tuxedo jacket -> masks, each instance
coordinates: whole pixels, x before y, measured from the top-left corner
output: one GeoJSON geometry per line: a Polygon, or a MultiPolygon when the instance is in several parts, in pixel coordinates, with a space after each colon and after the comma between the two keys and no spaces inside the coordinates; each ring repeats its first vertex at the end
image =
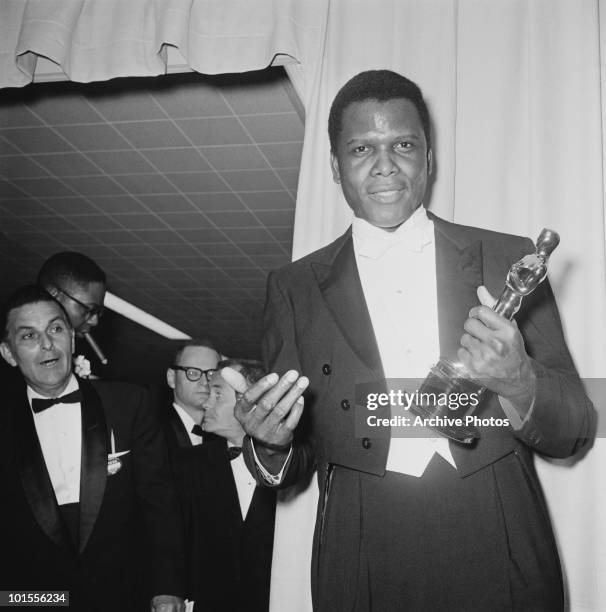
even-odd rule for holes
{"type": "Polygon", "coordinates": [[[78,380],[81,389],[82,441],[78,542],[74,543],[63,520],[42,454],[24,384],[19,384],[3,404],[0,416],[0,487],[3,499],[0,505],[0,588],[4,590],[70,590],[72,610],[91,612],[148,610],[150,597],[157,594],[183,595],[184,564],[181,525],[163,437],[150,409],[145,391],[133,385],[111,382],[78,380]],[[111,431],[114,436],[116,452],[129,451],[120,457],[121,469],[112,475],[108,473],[111,431]]]}
{"type": "Polygon", "coordinates": [[[268,610],[275,510],[275,490],[256,486],[246,519],[242,519],[237,490],[227,451],[227,440],[217,436],[213,440],[194,447],[184,455],[180,467],[184,472],[180,477],[187,538],[188,560],[188,595],[204,612],[264,612],[268,610]]]}
{"type": "MultiPolygon", "coordinates": [[[[312,592],[316,610],[351,610],[357,587],[356,559],[360,548],[361,529],[360,498],[365,494],[362,475],[385,476],[389,437],[356,436],[356,414],[365,409],[355,405],[355,384],[384,380],[380,355],[356,266],[351,229],[331,244],[269,275],[263,352],[267,370],[281,373],[294,368],[310,378],[303,416],[296,430],[293,452],[282,486],[291,484],[316,467],[320,486],[312,568],[312,592]],[[336,549],[348,552],[350,562],[337,568],[325,564],[336,549]]],[[[565,343],[557,309],[547,280],[525,299],[516,318],[537,375],[536,399],[532,415],[520,431],[496,436],[485,436],[470,446],[449,442],[460,478],[468,478],[487,469],[502,495],[499,502],[504,533],[517,557],[528,560],[527,579],[543,574],[540,566],[550,567],[547,579],[560,588],[559,562],[545,503],[532,461],[533,451],[560,458],[574,453],[591,433],[594,420],[593,408],[583,391],[565,343]]],[[[493,295],[500,295],[510,265],[535,249],[530,240],[450,223],[429,214],[434,223],[440,352],[446,358],[455,358],[469,310],[478,304],[476,288],[483,283],[493,295]]],[[[505,417],[496,396],[488,393],[480,417],[505,417]]],[[[478,512],[483,493],[479,491],[470,512],[478,512]]],[[[390,416],[388,406],[374,411],[378,418],[390,416]]],[[[249,440],[245,441],[246,461],[252,466],[249,440]]],[[[503,584],[503,609],[507,609],[507,584],[503,584]]]]}

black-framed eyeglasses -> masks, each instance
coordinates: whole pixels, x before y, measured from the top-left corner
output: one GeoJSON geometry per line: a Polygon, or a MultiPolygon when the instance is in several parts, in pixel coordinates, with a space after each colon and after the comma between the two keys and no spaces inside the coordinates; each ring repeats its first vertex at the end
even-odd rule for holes
{"type": "Polygon", "coordinates": [[[217,370],[215,369],[208,369],[204,370],[199,368],[193,367],[173,365],[170,369],[184,371],[187,379],[192,382],[197,382],[204,375],[208,384],[210,384],[210,380],[217,370]]]}
{"type": "Polygon", "coordinates": [[[95,316],[99,318],[103,315],[104,310],[104,306],[99,304],[92,305],[88,305],[79,300],[61,288],[57,288],[59,292],[63,294],[83,308],[85,312],[84,317],[85,321],[87,321],[95,316]]]}

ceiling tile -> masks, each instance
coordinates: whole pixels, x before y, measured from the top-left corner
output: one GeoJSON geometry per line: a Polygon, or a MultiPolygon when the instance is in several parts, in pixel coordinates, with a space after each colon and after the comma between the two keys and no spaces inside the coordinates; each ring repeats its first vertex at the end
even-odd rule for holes
{"type": "Polygon", "coordinates": [[[144,244],[136,243],[132,244],[124,243],[122,244],[116,244],[113,246],[114,250],[126,257],[138,257],[157,256],[157,252],[153,248],[148,245],[144,244]]]}
{"type": "Polygon", "coordinates": [[[177,229],[187,229],[206,228],[211,226],[207,218],[198,212],[177,212],[175,213],[172,212],[168,213],[163,213],[160,215],[165,222],[171,227],[177,229]]]}
{"type": "Polygon", "coordinates": [[[46,127],[38,127],[34,128],[19,128],[3,130],[2,134],[7,141],[12,144],[24,153],[43,153],[71,151],[73,147],[51,129],[46,127]]]}
{"type": "Polygon", "coordinates": [[[105,95],[98,95],[92,94],[88,95],[88,100],[93,107],[109,122],[115,122],[139,120],[148,120],[161,119],[166,118],[164,114],[147,91],[143,90],[135,84],[134,86],[127,86],[119,89],[116,87],[111,90],[111,94],[105,95]]]}
{"type": "Polygon", "coordinates": [[[61,135],[77,149],[81,151],[95,151],[119,149],[131,149],[130,145],[112,126],[99,124],[100,125],[70,126],[64,126],[55,128],[61,135]]]}
{"type": "Polygon", "coordinates": [[[283,255],[284,252],[280,245],[275,242],[267,241],[269,242],[243,243],[238,246],[248,255],[254,258],[257,255],[283,255]]]}
{"type": "Polygon", "coordinates": [[[8,179],[36,177],[43,177],[48,175],[48,172],[33,161],[33,159],[24,155],[12,155],[10,156],[0,157],[0,174],[8,179]]]}
{"type": "Polygon", "coordinates": [[[62,215],[81,214],[91,214],[98,213],[98,210],[88,201],[81,197],[73,196],[75,197],[68,197],[49,199],[51,198],[40,198],[44,204],[46,204],[52,212],[62,215]]]}
{"type": "Polygon", "coordinates": [[[8,199],[12,199],[24,197],[28,194],[20,189],[15,185],[11,182],[4,180],[0,180],[0,201],[8,199]]]}
{"type": "Polygon", "coordinates": [[[275,239],[279,242],[287,242],[287,243],[292,241],[293,227],[269,227],[269,231],[275,239]]]}
{"type": "Polygon", "coordinates": [[[16,147],[9,143],[6,139],[2,138],[2,134],[0,132],[0,155],[18,155],[22,153],[16,147]]]}
{"type": "Polygon", "coordinates": [[[224,234],[218,230],[213,228],[203,228],[201,229],[184,229],[178,230],[179,235],[183,237],[188,243],[193,244],[215,242],[220,242],[226,239],[225,238],[224,234]]]}
{"type": "Polygon", "coordinates": [[[255,71],[224,79],[225,86],[221,87],[221,92],[236,114],[252,114],[272,112],[287,112],[292,110],[293,106],[287,94],[283,84],[288,78],[281,68],[260,71],[255,71]]]}
{"type": "Polygon", "coordinates": [[[52,126],[70,124],[76,124],[99,123],[103,121],[102,117],[88,104],[86,100],[79,95],[73,90],[68,89],[63,93],[58,93],[57,88],[54,95],[39,96],[34,100],[28,101],[28,107],[48,125],[52,126]]]}
{"type": "Polygon", "coordinates": [[[68,232],[58,231],[53,231],[53,237],[64,244],[65,244],[68,250],[80,250],[81,247],[91,245],[100,244],[96,238],[87,233],[80,230],[81,231],[72,231],[68,232]]]}
{"type": "Polygon", "coordinates": [[[272,170],[240,170],[242,171],[231,172],[225,171],[221,173],[230,186],[235,191],[246,189],[261,191],[276,189],[280,189],[282,186],[278,179],[272,170]]]}
{"type": "Polygon", "coordinates": [[[104,232],[102,236],[103,239],[107,239],[107,243],[110,244],[109,239],[116,236],[111,236],[104,234],[110,230],[114,231],[122,229],[122,226],[109,216],[101,214],[89,214],[87,215],[73,215],[69,216],[69,220],[75,225],[86,231],[93,232],[104,232]]]}
{"type": "MultiPolygon", "coordinates": [[[[23,106],[19,97],[13,103],[5,97],[7,90],[3,90],[0,94],[3,97],[0,97],[0,128],[11,127],[24,127],[39,126],[41,122],[27,107],[23,106]]],[[[14,92],[18,94],[20,92],[14,92]]]]}
{"type": "Polygon", "coordinates": [[[299,170],[298,167],[296,168],[287,168],[277,169],[276,171],[282,180],[287,189],[297,190],[299,170]]]}
{"type": "Polygon", "coordinates": [[[285,167],[299,167],[302,153],[302,142],[289,142],[283,143],[266,144],[260,145],[260,148],[272,166],[276,168],[285,167]]]}
{"type": "MultiPolygon", "coordinates": [[[[197,253],[196,250],[186,245],[186,248],[171,256],[171,259],[176,266],[181,269],[198,269],[209,265],[209,260],[197,253]],[[192,254],[185,257],[181,256],[183,252],[192,254]]],[[[168,247],[177,247],[183,245],[161,245],[168,247]]]]}
{"type": "Polygon", "coordinates": [[[159,121],[137,122],[131,122],[116,124],[116,129],[120,131],[133,146],[140,149],[147,148],[158,148],[187,146],[189,143],[186,138],[171,121],[165,120],[159,121]]]}
{"type": "Polygon", "coordinates": [[[54,175],[61,177],[79,176],[100,174],[100,170],[83,155],[79,153],[58,153],[56,154],[40,155],[32,156],[32,158],[54,175]]]}
{"type": "Polygon", "coordinates": [[[175,187],[161,175],[155,174],[137,174],[135,175],[117,175],[114,177],[117,182],[121,184],[126,192],[134,195],[139,194],[147,195],[161,193],[173,193],[176,191],[175,187]]]}
{"type": "Polygon", "coordinates": [[[106,176],[90,176],[88,177],[67,177],[63,179],[66,185],[70,187],[75,192],[81,195],[88,196],[113,195],[123,194],[124,190],[115,181],[106,176]]]}
{"type": "Polygon", "coordinates": [[[266,270],[271,270],[279,268],[290,263],[290,258],[287,254],[277,255],[260,255],[256,254],[255,257],[255,262],[259,265],[266,270]]]}
{"type": "Polygon", "coordinates": [[[138,201],[134,197],[127,195],[119,195],[105,196],[101,195],[99,196],[90,196],[88,199],[101,210],[106,213],[140,213],[147,212],[147,209],[138,201]]]}
{"type": "Polygon", "coordinates": [[[230,145],[251,143],[250,139],[241,125],[235,117],[227,117],[223,118],[206,118],[178,120],[177,123],[186,134],[193,144],[197,146],[230,145]]]}
{"type": "Polygon", "coordinates": [[[166,175],[174,184],[179,190],[185,193],[195,193],[225,190],[226,186],[217,173],[213,172],[193,172],[191,173],[171,173],[166,175]]]}
{"type": "MultiPolygon", "coordinates": [[[[49,207],[38,201],[30,199],[17,199],[1,198],[0,203],[2,207],[20,216],[26,216],[47,215],[51,212],[49,207]]],[[[0,185],[0,193],[1,191],[1,183],[0,185]]]]}
{"type": "Polygon", "coordinates": [[[243,243],[256,242],[265,242],[272,239],[267,230],[261,227],[247,227],[245,228],[228,228],[223,230],[228,237],[234,242],[240,245],[243,243]]]}
{"type": "Polygon", "coordinates": [[[166,257],[170,258],[176,267],[183,268],[182,259],[186,257],[194,259],[197,261],[196,267],[200,267],[208,264],[207,260],[198,253],[197,249],[189,245],[182,242],[164,243],[154,243],[154,245],[158,252],[159,252],[166,257]]]}
{"type": "Polygon", "coordinates": [[[290,209],[294,210],[295,204],[288,191],[282,190],[277,191],[263,192],[246,192],[242,191],[238,194],[244,201],[251,210],[271,210],[278,209],[283,210],[290,209]]]}
{"type": "Polygon", "coordinates": [[[182,74],[167,77],[163,87],[154,89],[152,94],[168,115],[174,118],[187,118],[232,115],[222,96],[212,87],[201,80],[199,75],[182,74]]]}
{"type": "Polygon", "coordinates": [[[201,147],[200,150],[205,156],[214,169],[221,171],[226,170],[249,170],[264,169],[268,168],[268,164],[259,151],[257,145],[240,145],[236,146],[201,147]]]}
{"type": "Polygon", "coordinates": [[[238,198],[237,195],[231,192],[216,192],[210,193],[189,194],[189,198],[194,205],[200,210],[205,212],[210,211],[244,210],[245,206],[238,198]]]}
{"type": "Polygon", "coordinates": [[[264,225],[271,228],[276,227],[285,227],[290,229],[291,231],[294,223],[294,210],[274,210],[270,211],[255,211],[256,218],[264,225]]]}
{"type": "Polygon", "coordinates": [[[114,220],[121,224],[123,226],[133,231],[140,230],[161,229],[165,229],[166,227],[162,220],[154,215],[148,213],[138,214],[133,214],[128,213],[124,214],[116,214],[112,216],[114,220]]]}
{"type": "Polygon", "coordinates": [[[15,232],[31,231],[35,229],[35,225],[33,225],[4,210],[0,210],[0,229],[8,235],[15,232]]]}
{"type": "MultiPolygon", "coordinates": [[[[34,225],[36,230],[43,232],[48,232],[50,233],[66,231],[77,231],[78,227],[69,222],[66,218],[55,215],[47,216],[29,217],[29,222],[34,225]]],[[[54,234],[53,238],[57,238],[54,234]]]]}
{"type": "Polygon", "coordinates": [[[46,196],[51,197],[75,195],[73,191],[61,180],[50,178],[30,179],[18,179],[13,181],[14,185],[23,191],[35,197],[40,196],[46,196]]]}
{"type": "Polygon", "coordinates": [[[109,174],[133,174],[138,173],[153,172],[153,168],[149,163],[138,151],[130,150],[124,151],[101,151],[88,153],[87,156],[105,172],[109,174]]]}
{"type": "Polygon", "coordinates": [[[78,250],[82,252],[95,260],[102,260],[107,257],[115,257],[116,253],[113,248],[110,247],[105,244],[99,244],[90,244],[89,245],[80,247],[78,250]]]}
{"type": "Polygon", "coordinates": [[[147,150],[143,152],[147,159],[161,172],[180,172],[207,171],[211,170],[210,166],[198,152],[198,149],[191,147],[186,148],[147,150]]]}
{"type": "Polygon", "coordinates": [[[259,227],[259,223],[252,213],[243,211],[238,211],[234,212],[210,212],[206,213],[209,219],[217,226],[223,228],[230,228],[237,227],[242,228],[255,227],[259,227]]]}
{"type": "MultiPolygon", "coordinates": [[[[227,256],[234,255],[242,255],[239,247],[232,243],[226,242],[215,242],[207,241],[196,245],[197,250],[207,256],[216,255],[223,255],[227,256]]],[[[225,240],[223,236],[219,238],[225,240]]]]}
{"type": "Polygon", "coordinates": [[[303,139],[303,125],[298,115],[294,113],[288,113],[268,115],[260,115],[241,117],[242,122],[254,140],[259,143],[265,143],[282,142],[303,139]]]}
{"type": "Polygon", "coordinates": [[[159,248],[161,244],[181,242],[182,238],[175,232],[168,228],[162,229],[142,230],[136,233],[139,239],[158,248],[159,248]]]}
{"type": "Polygon", "coordinates": [[[156,212],[191,211],[195,209],[185,196],[178,194],[164,194],[162,195],[141,195],[138,199],[151,210],[156,212]]]}
{"type": "Polygon", "coordinates": [[[210,256],[209,258],[219,269],[238,268],[249,266],[251,265],[251,259],[245,256],[241,255],[235,255],[231,256],[210,256]]]}

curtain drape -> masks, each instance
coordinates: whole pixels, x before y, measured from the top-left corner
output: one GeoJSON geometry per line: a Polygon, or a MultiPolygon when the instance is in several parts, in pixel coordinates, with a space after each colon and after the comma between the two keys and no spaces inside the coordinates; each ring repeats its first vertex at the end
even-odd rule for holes
{"type": "MultiPolygon", "coordinates": [[[[606,366],[606,274],[604,195],[606,187],[603,162],[606,157],[606,0],[128,0],[0,0],[0,87],[19,87],[31,82],[38,57],[50,58],[69,79],[83,82],[127,76],[164,74],[167,48],[175,48],[188,66],[202,73],[242,72],[267,66],[278,53],[297,60],[286,68],[306,108],[305,140],[298,189],[293,255],[295,259],[331,241],[348,226],[352,216],[330,174],[326,128],[329,105],[339,87],[350,77],[364,69],[387,67],[408,75],[423,88],[433,116],[435,179],[428,204],[435,213],[458,222],[535,237],[543,225],[558,230],[563,241],[552,258],[550,273],[572,353],[583,377],[605,378],[606,366]]],[[[599,467],[606,461],[606,446],[600,438],[585,458],[572,466],[540,460],[536,461],[555,525],[568,584],[571,610],[606,610],[606,527],[600,519],[606,500],[606,484],[599,467]]],[[[316,490],[313,482],[304,495],[285,494],[277,512],[271,610],[310,611],[309,560],[316,490]]]]}
{"type": "MultiPolygon", "coordinates": [[[[303,92],[307,115],[295,221],[294,259],[330,242],[348,226],[352,216],[331,176],[326,128],[330,102],[341,85],[360,70],[387,67],[415,79],[425,93],[433,119],[436,178],[429,203],[431,210],[449,220],[536,238],[542,226],[558,230],[562,240],[550,263],[550,277],[558,300],[569,344],[582,377],[604,378],[606,371],[606,280],[605,269],[604,176],[606,108],[602,94],[606,78],[606,0],[423,0],[331,0],[321,65],[295,67],[315,76],[306,80],[315,88],[303,92]]],[[[536,460],[557,534],[566,576],[571,610],[606,610],[606,589],[598,577],[606,575],[606,528],[600,518],[606,502],[606,485],[600,469],[606,460],[606,446],[600,437],[586,457],[574,465],[536,460]]],[[[309,539],[294,527],[304,521],[318,494],[313,487],[278,513],[271,610],[309,610],[308,584],[302,594],[291,591],[298,576],[309,575],[309,559],[298,565],[299,556],[292,552],[309,539]]],[[[595,400],[604,409],[603,385],[595,400]]]]}
{"type": "Polygon", "coordinates": [[[123,76],[154,76],[166,73],[167,49],[173,48],[184,65],[196,71],[207,74],[238,72],[261,69],[269,65],[277,54],[299,59],[304,57],[315,63],[325,21],[325,1],[318,0],[158,0],[0,0],[0,87],[18,87],[31,83],[39,57],[50,59],[70,80],[81,82],[100,81],[123,76]]]}

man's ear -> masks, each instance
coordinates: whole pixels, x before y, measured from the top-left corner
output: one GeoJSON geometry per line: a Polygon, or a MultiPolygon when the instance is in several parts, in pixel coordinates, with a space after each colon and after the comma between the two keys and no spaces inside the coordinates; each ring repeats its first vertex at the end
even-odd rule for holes
{"type": "Polygon", "coordinates": [[[432,149],[429,149],[427,153],[427,175],[431,175],[433,171],[433,154],[432,149]]]}
{"type": "Polygon", "coordinates": [[[3,341],[0,345],[0,353],[6,362],[10,364],[11,366],[16,367],[17,363],[13,356],[12,352],[7,342],[3,341]]]}
{"type": "Polygon", "coordinates": [[[75,351],[75,333],[74,329],[71,329],[71,352],[72,356],[74,355],[75,351]]]}
{"type": "Polygon", "coordinates": [[[338,184],[341,182],[339,168],[338,164],[338,160],[335,154],[331,150],[330,157],[330,161],[333,178],[334,182],[338,184]]]}
{"type": "Polygon", "coordinates": [[[167,383],[170,388],[173,389],[175,388],[175,372],[172,368],[168,368],[166,374],[167,383]]]}

